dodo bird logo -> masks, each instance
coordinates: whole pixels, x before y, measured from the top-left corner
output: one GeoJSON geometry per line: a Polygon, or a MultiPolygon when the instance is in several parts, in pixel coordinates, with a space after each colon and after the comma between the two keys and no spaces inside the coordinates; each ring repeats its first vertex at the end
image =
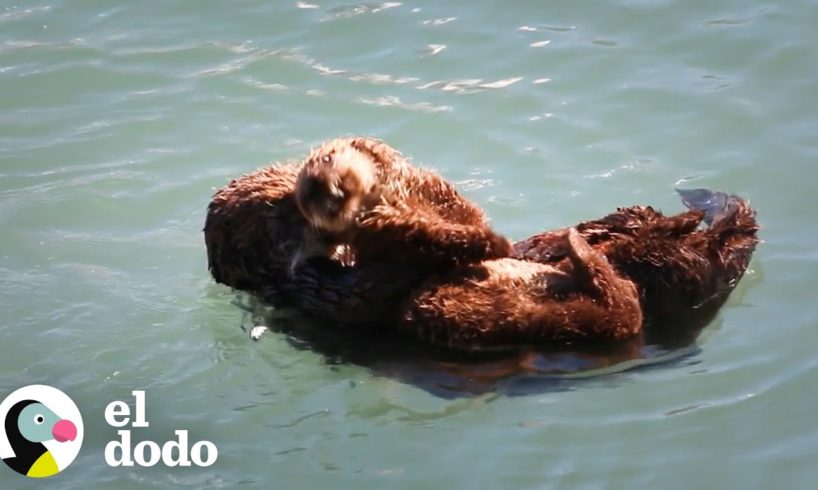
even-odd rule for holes
{"type": "Polygon", "coordinates": [[[30,385],[14,391],[0,403],[0,418],[3,422],[0,428],[0,456],[7,465],[20,474],[34,478],[42,478],[52,476],[60,472],[70,465],[78,454],[83,440],[84,429],[80,412],[73,400],[60,390],[46,385],[30,385]]]}

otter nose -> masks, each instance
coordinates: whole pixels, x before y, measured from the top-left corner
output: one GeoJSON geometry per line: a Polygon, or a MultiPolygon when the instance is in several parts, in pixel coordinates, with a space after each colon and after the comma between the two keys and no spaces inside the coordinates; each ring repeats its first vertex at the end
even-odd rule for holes
{"type": "Polygon", "coordinates": [[[55,423],[52,429],[52,434],[55,440],[59,442],[74,441],[77,435],[77,428],[70,420],[62,419],[55,423]]]}
{"type": "Polygon", "coordinates": [[[325,206],[327,211],[332,214],[336,214],[340,212],[342,206],[345,199],[345,194],[343,190],[335,186],[331,186],[329,190],[329,194],[325,202],[325,206]]]}

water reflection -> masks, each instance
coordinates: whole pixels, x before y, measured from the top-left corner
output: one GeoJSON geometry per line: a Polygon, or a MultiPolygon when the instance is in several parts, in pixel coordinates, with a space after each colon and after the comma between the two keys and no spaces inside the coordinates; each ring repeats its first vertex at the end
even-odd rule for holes
{"type": "Polygon", "coordinates": [[[416,387],[443,398],[467,397],[492,393],[509,396],[520,396],[575,389],[578,383],[646,366],[674,364],[700,352],[696,340],[702,329],[713,321],[723,299],[648,325],[642,336],[614,344],[567,345],[544,347],[526,347],[515,350],[466,352],[436,347],[396,335],[387,328],[356,328],[300,316],[295,311],[277,310],[266,307],[253,297],[242,293],[234,303],[247,312],[241,327],[248,332],[255,325],[266,325],[270,330],[260,341],[268,340],[275,335],[285,335],[288,342],[297,349],[308,350],[321,354],[329,365],[352,364],[368,368],[376,375],[391,378],[416,387]]]}

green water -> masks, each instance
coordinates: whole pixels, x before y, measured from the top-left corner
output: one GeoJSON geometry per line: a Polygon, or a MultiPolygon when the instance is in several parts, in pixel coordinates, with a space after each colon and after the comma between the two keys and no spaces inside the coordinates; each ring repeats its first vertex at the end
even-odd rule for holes
{"type": "Polygon", "coordinates": [[[814,488],[818,472],[816,288],[818,273],[815,178],[818,155],[818,7],[813,0],[782,2],[671,0],[368,3],[243,1],[107,2],[97,0],[0,2],[0,396],[31,383],[51,384],[70,394],[84,413],[86,434],[81,456],[63,473],[38,485],[0,467],[0,488],[131,488],[204,487],[285,488],[814,488]],[[279,332],[254,344],[243,329],[253,325],[228,290],[211,282],[200,228],[213,189],[268,162],[303,156],[316,142],[343,134],[374,134],[452,179],[487,211],[497,229],[515,239],[603,215],[619,205],[652,204],[669,212],[681,209],[672,188],[679,179],[744,195],[758,208],[764,242],[735,294],[689,352],[665,364],[539,384],[516,397],[498,390],[473,397],[435,390],[385,369],[344,361],[279,332]],[[193,440],[210,439],[221,451],[216,465],[204,469],[108,468],[102,450],[116,434],[103,420],[104,406],[134,389],[146,389],[149,427],[133,437],[165,441],[175,429],[189,429],[193,440]]]}

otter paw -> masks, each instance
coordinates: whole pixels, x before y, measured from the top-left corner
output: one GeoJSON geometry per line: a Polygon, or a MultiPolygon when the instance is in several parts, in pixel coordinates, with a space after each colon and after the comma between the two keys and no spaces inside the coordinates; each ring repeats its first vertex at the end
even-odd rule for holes
{"type": "Polygon", "coordinates": [[[393,226],[397,224],[402,224],[402,214],[400,210],[392,206],[382,204],[361,212],[356,219],[356,225],[362,228],[366,228],[374,231],[393,226]]]}
{"type": "Polygon", "coordinates": [[[513,251],[513,247],[510,241],[506,238],[498,234],[491,233],[489,237],[488,246],[486,251],[488,256],[485,258],[493,258],[491,259],[509,257],[513,251]]]}

